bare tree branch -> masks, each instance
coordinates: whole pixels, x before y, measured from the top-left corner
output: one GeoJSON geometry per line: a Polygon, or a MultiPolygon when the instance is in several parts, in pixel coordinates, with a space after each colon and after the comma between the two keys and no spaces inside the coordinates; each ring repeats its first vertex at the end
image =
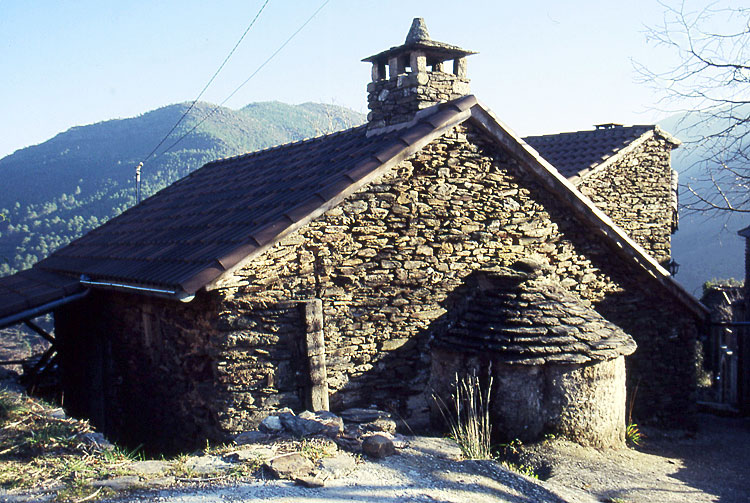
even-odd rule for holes
{"type": "Polygon", "coordinates": [[[642,81],[658,89],[662,97],[660,103],[673,113],[685,113],[679,125],[690,138],[685,143],[685,147],[700,155],[698,175],[694,176],[683,186],[688,197],[681,201],[684,208],[694,211],[713,212],[750,212],[750,8],[724,0],[692,8],[687,0],[677,4],[661,3],[664,8],[664,16],[660,25],[648,29],[648,40],[676,56],[678,63],[667,69],[649,68],[635,63],[642,81]]]}

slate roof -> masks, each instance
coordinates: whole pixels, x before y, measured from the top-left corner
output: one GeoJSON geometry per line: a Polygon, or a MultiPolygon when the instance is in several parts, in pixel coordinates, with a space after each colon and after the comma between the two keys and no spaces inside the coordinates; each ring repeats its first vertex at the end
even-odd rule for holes
{"type": "Polygon", "coordinates": [[[634,126],[618,126],[600,129],[536,136],[530,136],[522,139],[555,167],[567,178],[582,174],[583,172],[600,164],[637,140],[646,133],[657,130],[655,125],[636,125],[634,126]]]}
{"type": "Polygon", "coordinates": [[[613,252],[645,270],[694,312],[704,317],[705,308],[673,280],[663,268],[545,160],[532,151],[472,95],[419,111],[412,122],[375,131],[363,126],[321,137],[209,163],[134,207],[57,251],[34,266],[34,270],[42,270],[77,278],[83,275],[92,280],[136,289],[157,287],[170,296],[189,295],[204,287],[209,288],[219,278],[342,201],[346,197],[460,123],[470,120],[514,156],[553,193],[558,195],[581,219],[609,240],[613,252]]]}
{"type": "Polygon", "coordinates": [[[13,275],[0,278],[0,328],[7,326],[18,320],[12,320],[9,316],[42,308],[36,315],[43,314],[47,311],[42,307],[66,298],[72,299],[86,290],[76,278],[62,276],[35,268],[23,271],[13,275]]]}
{"type": "Polygon", "coordinates": [[[466,309],[455,323],[444,333],[435,335],[431,345],[456,351],[488,355],[509,364],[538,365],[549,363],[563,363],[576,364],[614,359],[619,356],[632,354],[637,347],[632,337],[608,321],[578,297],[561,285],[538,274],[527,274],[508,268],[494,268],[481,272],[480,287],[473,289],[475,295],[468,301],[466,309]]]}
{"type": "Polygon", "coordinates": [[[242,258],[272,241],[283,228],[307,215],[360,177],[362,162],[377,161],[377,154],[398,139],[396,133],[367,138],[365,125],[334,134],[209,163],[41,261],[37,267],[60,272],[85,275],[101,280],[118,280],[195,291],[190,280],[198,276],[210,279],[237,263],[242,258]]]}
{"type": "Polygon", "coordinates": [[[410,127],[368,136],[367,125],[328,135],[209,163],[39,262],[36,267],[65,274],[84,275],[94,280],[141,284],[193,293],[234,266],[241,260],[277,240],[280,236],[346,190],[353,190],[362,178],[409,150],[411,145],[444,125],[442,121],[457,120],[456,114],[466,110],[477,101],[471,97],[441,105],[425,120],[410,127]]]}

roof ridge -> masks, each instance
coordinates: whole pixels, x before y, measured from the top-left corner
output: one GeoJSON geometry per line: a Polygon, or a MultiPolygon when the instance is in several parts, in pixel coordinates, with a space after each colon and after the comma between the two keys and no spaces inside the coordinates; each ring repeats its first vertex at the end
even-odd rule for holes
{"type": "Polygon", "coordinates": [[[609,132],[627,130],[638,128],[643,128],[658,129],[658,125],[654,124],[633,124],[635,125],[624,126],[620,126],[616,128],[606,129],[589,129],[573,131],[566,131],[555,133],[550,133],[538,135],[528,135],[523,137],[523,139],[530,138],[540,138],[551,137],[584,133],[588,133],[609,132]]]}

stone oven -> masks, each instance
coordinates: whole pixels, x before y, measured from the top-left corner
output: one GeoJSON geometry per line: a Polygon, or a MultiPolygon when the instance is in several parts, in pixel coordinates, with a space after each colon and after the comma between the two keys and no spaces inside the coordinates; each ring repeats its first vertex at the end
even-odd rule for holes
{"type": "Polygon", "coordinates": [[[437,396],[444,400],[451,392],[449,384],[467,373],[476,373],[487,386],[492,377],[490,405],[494,431],[506,441],[518,438],[524,441],[534,440],[547,432],[563,435],[581,444],[602,448],[623,446],[625,433],[626,386],[624,357],[634,352],[637,346],[630,336],[598,314],[590,305],[554,281],[545,278],[545,267],[531,260],[515,262],[512,268],[500,267],[482,269],[476,275],[465,306],[446,331],[435,335],[432,345],[432,367],[431,384],[437,396]]]}

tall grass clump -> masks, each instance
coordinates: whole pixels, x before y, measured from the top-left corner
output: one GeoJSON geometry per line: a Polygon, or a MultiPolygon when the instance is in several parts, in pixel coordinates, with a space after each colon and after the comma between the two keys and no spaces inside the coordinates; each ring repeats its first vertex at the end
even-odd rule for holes
{"type": "Polygon", "coordinates": [[[491,446],[490,395],[492,384],[491,376],[485,388],[477,375],[467,375],[460,377],[456,373],[454,383],[454,391],[451,396],[451,403],[449,407],[440,397],[433,395],[439,410],[448,423],[452,437],[457,441],[463,456],[467,459],[492,459],[491,446]]]}

